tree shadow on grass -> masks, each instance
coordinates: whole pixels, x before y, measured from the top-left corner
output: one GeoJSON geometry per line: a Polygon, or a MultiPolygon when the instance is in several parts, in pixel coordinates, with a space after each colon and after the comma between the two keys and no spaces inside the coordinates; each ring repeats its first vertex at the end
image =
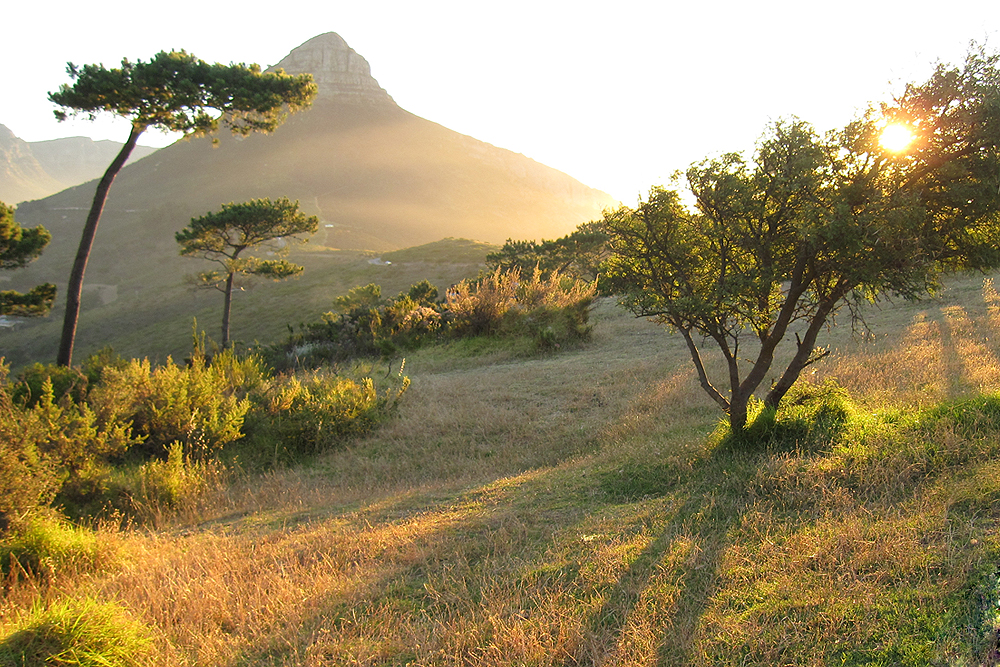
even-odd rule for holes
{"type": "Polygon", "coordinates": [[[577,652],[560,663],[563,667],[611,663],[628,630],[629,619],[664,569],[672,567],[677,578],[672,603],[662,627],[658,628],[657,662],[661,665],[686,665],[692,661],[698,627],[718,587],[722,559],[752,500],[746,487],[773,458],[792,452],[808,455],[821,453],[843,430],[849,416],[845,394],[833,385],[820,388],[818,396],[792,396],[793,407],[779,421],[773,413],[762,412],[741,437],[725,436],[687,475],[664,463],[632,463],[604,476],[601,486],[605,493],[618,502],[632,502],[673,494],[679,499],[667,525],[630,564],[602,605],[589,619],[587,633],[577,652]],[[690,544],[681,567],[667,563],[680,540],[690,544]]]}
{"type": "MultiPolygon", "coordinates": [[[[631,654],[632,621],[637,618],[649,625],[655,635],[645,650],[652,650],[661,665],[682,665],[693,661],[700,624],[719,587],[721,564],[751,502],[746,487],[773,458],[792,450],[802,452],[829,440],[845,421],[841,412],[829,409],[828,400],[825,408],[799,415],[793,408],[778,421],[766,414],[742,440],[721,439],[690,466],[643,459],[631,461],[598,477],[596,493],[604,495],[596,507],[635,504],[638,509],[648,499],[663,498],[651,538],[641,553],[626,565],[623,574],[604,588],[602,604],[583,622],[583,632],[560,649],[553,646],[547,663],[565,666],[610,664],[618,653],[631,654]],[[662,610],[650,615],[645,606],[650,598],[665,597],[655,588],[671,588],[662,610]]],[[[418,512],[417,516],[455,513],[453,521],[440,516],[414,544],[412,557],[405,550],[380,562],[360,599],[338,594],[321,595],[300,618],[298,632],[287,633],[276,627],[273,636],[246,648],[235,664],[300,664],[308,654],[314,659],[335,661],[338,642],[325,642],[326,633],[337,636],[349,627],[364,633],[377,631],[377,627],[363,629],[366,615],[387,604],[428,631],[433,621],[422,622],[442,609],[429,598],[428,587],[459,560],[468,574],[455,579],[455,585],[468,586],[449,613],[475,618],[478,562],[495,557],[489,550],[498,546],[495,535],[504,529],[505,513],[511,513],[517,528],[502,548],[517,555],[509,575],[516,578],[521,565],[549,563],[552,539],[529,534],[532,530],[552,535],[581,526],[596,506],[570,500],[563,486],[552,487],[547,474],[541,473],[497,483],[462,491],[441,511],[418,512]],[[525,511],[530,514],[532,526],[523,525],[525,511]]],[[[367,635],[358,638],[380,646],[382,664],[403,664],[421,659],[420,650],[395,638],[386,645],[367,635]]],[[[383,506],[374,525],[395,520],[397,512],[383,506]]],[[[470,659],[483,646],[459,648],[452,658],[470,659]]],[[[584,567],[589,557],[585,556],[574,565],[584,567]]]]}

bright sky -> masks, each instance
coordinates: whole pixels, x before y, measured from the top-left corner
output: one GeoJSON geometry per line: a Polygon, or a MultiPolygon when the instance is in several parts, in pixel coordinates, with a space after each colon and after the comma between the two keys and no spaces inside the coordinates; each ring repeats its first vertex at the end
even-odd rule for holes
{"type": "MultiPolygon", "coordinates": [[[[27,142],[81,135],[125,141],[129,130],[125,124],[80,121],[57,123],[45,95],[67,81],[65,63],[118,65],[123,57],[146,60],[160,50],[184,49],[209,62],[274,64],[302,42],[322,32],[335,31],[370,63],[373,75],[403,109],[475,138],[527,155],[629,203],[692,162],[723,151],[749,149],[769,121],[795,114],[823,131],[844,125],[871,101],[887,99],[907,82],[925,79],[936,60],[959,64],[970,41],[985,42],[990,50],[1000,50],[1000,3],[995,0],[841,0],[819,3],[796,0],[658,0],[505,0],[496,4],[458,0],[388,0],[165,3],[47,0],[9,2],[3,12],[4,36],[0,43],[0,122],[27,142]]],[[[147,131],[140,143],[160,146],[169,139],[147,131]]]]}

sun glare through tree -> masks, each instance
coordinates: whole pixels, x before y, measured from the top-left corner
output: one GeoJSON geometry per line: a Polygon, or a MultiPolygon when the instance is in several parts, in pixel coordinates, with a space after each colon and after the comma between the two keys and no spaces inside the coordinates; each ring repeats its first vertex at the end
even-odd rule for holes
{"type": "Polygon", "coordinates": [[[882,147],[893,152],[901,152],[907,149],[914,139],[914,135],[911,129],[904,125],[892,123],[886,126],[880,135],[879,142],[882,147]]]}

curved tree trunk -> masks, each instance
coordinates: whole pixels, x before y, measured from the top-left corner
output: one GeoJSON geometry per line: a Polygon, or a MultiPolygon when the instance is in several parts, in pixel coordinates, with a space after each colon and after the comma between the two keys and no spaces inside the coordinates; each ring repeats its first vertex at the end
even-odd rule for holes
{"type": "Polygon", "coordinates": [[[79,313],[84,275],[98,225],[112,182],[127,160],[135,146],[140,135],[145,129],[145,125],[133,124],[129,138],[111,164],[98,184],[90,211],[86,220],[81,240],[66,289],[66,308],[62,335],[56,363],[63,366],[71,365],[79,313]]]}

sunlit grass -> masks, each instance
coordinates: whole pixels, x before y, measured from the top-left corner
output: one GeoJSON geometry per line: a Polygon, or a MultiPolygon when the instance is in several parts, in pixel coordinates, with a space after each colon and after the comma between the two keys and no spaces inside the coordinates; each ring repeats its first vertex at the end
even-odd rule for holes
{"type": "Polygon", "coordinates": [[[4,623],[48,596],[113,599],[158,636],[154,665],[777,665],[989,665],[1000,614],[1000,471],[1000,419],[997,318],[990,291],[968,278],[935,302],[898,305],[872,313],[875,341],[854,341],[839,328],[829,334],[835,350],[773,422],[761,421],[754,446],[729,441],[717,430],[720,414],[699,388],[681,342],[603,302],[596,310],[594,341],[579,350],[527,358],[496,347],[484,360],[427,349],[405,361],[413,384],[397,416],[381,429],[297,468],[239,481],[200,515],[156,533],[97,534],[97,542],[115,539],[118,561],[102,570],[60,578],[7,580],[4,623]]]}

